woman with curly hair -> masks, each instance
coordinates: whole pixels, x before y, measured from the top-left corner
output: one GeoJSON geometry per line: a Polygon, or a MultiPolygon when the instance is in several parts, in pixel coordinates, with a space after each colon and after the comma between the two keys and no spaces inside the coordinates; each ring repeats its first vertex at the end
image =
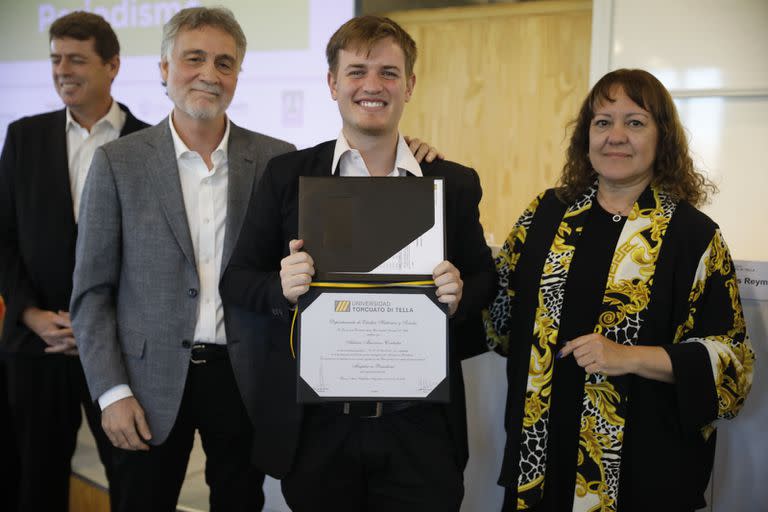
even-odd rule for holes
{"type": "Polygon", "coordinates": [[[714,420],[735,417],[750,389],[754,356],[746,334],[733,263],[717,224],[697,209],[716,188],[693,167],[684,131],[669,93],[653,75],[641,70],[620,69],[603,76],[589,93],[578,114],[558,187],[541,193],[521,215],[496,260],[500,290],[485,316],[490,345],[507,357],[508,392],[506,418],[507,441],[499,483],[506,487],[504,510],[562,511],[691,511],[706,505],[703,496],[711,472],[715,443],[714,420]]]}

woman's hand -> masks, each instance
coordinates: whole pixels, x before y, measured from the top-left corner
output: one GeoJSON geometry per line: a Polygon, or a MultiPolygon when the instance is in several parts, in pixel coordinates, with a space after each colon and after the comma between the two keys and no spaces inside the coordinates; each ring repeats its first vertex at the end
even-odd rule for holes
{"type": "Polygon", "coordinates": [[[618,344],[599,334],[591,333],[574,339],[566,343],[558,354],[557,358],[564,358],[572,353],[578,365],[588,373],[596,373],[611,376],[623,375],[629,372],[626,363],[628,356],[626,352],[629,347],[618,344]]]}
{"type": "Polygon", "coordinates": [[[658,346],[636,346],[622,345],[612,341],[600,334],[592,333],[575,338],[566,343],[556,357],[563,358],[572,354],[578,365],[591,374],[595,373],[610,376],[618,376],[633,373],[646,378],[669,383],[674,382],[674,377],[671,360],[665,350],[658,346]]]}

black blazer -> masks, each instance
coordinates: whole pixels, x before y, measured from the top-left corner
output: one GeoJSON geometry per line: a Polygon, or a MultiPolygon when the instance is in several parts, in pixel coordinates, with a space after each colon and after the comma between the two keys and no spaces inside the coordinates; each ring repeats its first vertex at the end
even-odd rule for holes
{"type": "MultiPolygon", "coordinates": [[[[47,345],[21,322],[21,314],[26,307],[33,306],[48,310],[68,310],[72,287],[77,229],[74,217],[68,166],[66,134],[66,110],[62,109],[17,120],[9,126],[0,161],[0,292],[7,303],[7,312],[0,344],[0,351],[41,355],[47,345]]],[[[127,115],[121,136],[145,128],[147,124],[135,118],[124,105],[119,106],[127,115]]]]}
{"type": "MultiPolygon", "coordinates": [[[[259,345],[262,356],[254,369],[262,378],[261,394],[258,400],[259,420],[255,425],[254,460],[258,468],[277,478],[283,477],[291,468],[296,450],[303,408],[296,403],[296,361],[291,357],[289,345],[290,310],[282,292],[279,276],[280,260],[289,253],[288,242],[298,236],[298,176],[329,176],[336,141],[329,141],[312,148],[280,156],[271,160],[249,206],[239,239],[221,284],[222,299],[230,307],[238,307],[254,313],[250,339],[240,341],[259,345]]],[[[456,315],[450,321],[450,340],[451,403],[443,407],[454,438],[459,467],[464,467],[468,456],[463,378],[459,360],[484,351],[484,340],[479,313],[492,298],[496,281],[494,265],[480,225],[478,206],[482,193],[478,176],[473,170],[445,160],[421,165],[424,176],[444,177],[445,181],[447,258],[460,270],[464,283],[463,296],[456,315]]]]}

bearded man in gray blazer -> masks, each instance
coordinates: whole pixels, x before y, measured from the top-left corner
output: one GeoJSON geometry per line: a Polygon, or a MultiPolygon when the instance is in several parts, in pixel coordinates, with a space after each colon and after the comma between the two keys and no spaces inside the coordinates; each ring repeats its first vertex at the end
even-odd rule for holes
{"type": "Polygon", "coordinates": [[[160,68],[174,111],[158,125],[106,145],[96,152],[83,195],[71,307],[72,322],[90,392],[102,409],[102,426],[115,447],[114,471],[121,491],[112,499],[115,510],[175,510],[195,432],[199,431],[207,458],[206,479],[210,487],[211,510],[260,510],[264,500],[261,488],[263,477],[250,464],[251,423],[248,412],[256,402],[254,375],[247,365],[257,357],[251,344],[240,341],[249,320],[222,305],[217,286],[234,247],[252,191],[269,158],[296,149],[288,143],[242,129],[228,119],[225,112],[233,96],[246,47],[245,35],[229,10],[219,8],[182,9],[164,26],[160,68]]]}

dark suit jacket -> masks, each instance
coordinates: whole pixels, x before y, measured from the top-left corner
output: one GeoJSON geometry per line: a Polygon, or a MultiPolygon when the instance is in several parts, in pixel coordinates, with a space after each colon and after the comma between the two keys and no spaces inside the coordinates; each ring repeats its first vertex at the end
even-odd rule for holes
{"type": "MultiPolygon", "coordinates": [[[[280,260],[288,254],[288,242],[298,236],[298,176],[329,176],[335,141],[329,141],[312,148],[280,156],[270,161],[247,212],[240,237],[221,284],[222,298],[230,306],[251,310],[253,327],[250,337],[242,341],[253,344],[262,352],[253,371],[262,376],[262,384],[256,408],[260,411],[255,427],[254,461],[261,470],[278,478],[283,477],[291,468],[299,438],[302,409],[296,402],[296,364],[289,351],[289,304],[283,296],[279,276],[280,260]]],[[[482,193],[478,177],[474,170],[447,161],[438,161],[421,165],[424,176],[445,177],[447,257],[460,270],[464,284],[463,297],[456,315],[450,322],[451,354],[451,403],[444,408],[454,437],[459,467],[464,467],[467,459],[466,421],[463,382],[460,359],[483,351],[484,337],[480,325],[480,311],[492,298],[496,277],[490,251],[485,243],[478,208],[482,193]]]]}
{"type": "MultiPolygon", "coordinates": [[[[21,314],[26,307],[33,306],[48,310],[68,310],[72,287],[77,229],[74,217],[68,166],[66,134],[66,111],[63,109],[17,120],[10,125],[0,159],[0,292],[7,303],[7,313],[0,349],[9,352],[33,354],[41,354],[47,345],[21,322],[21,314]]],[[[145,128],[147,124],[135,118],[124,105],[119,106],[127,115],[121,136],[145,128]]]]}

